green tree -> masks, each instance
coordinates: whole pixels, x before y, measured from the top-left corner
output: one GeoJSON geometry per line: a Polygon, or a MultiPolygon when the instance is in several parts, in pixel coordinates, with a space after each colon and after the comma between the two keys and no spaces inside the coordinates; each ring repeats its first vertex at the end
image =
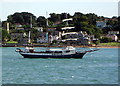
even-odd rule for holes
{"type": "Polygon", "coordinates": [[[43,16],[39,16],[37,19],[37,25],[43,27],[47,26],[46,25],[46,18],[43,16]]]}
{"type": "Polygon", "coordinates": [[[7,30],[2,29],[1,32],[2,30],[2,41],[4,42],[5,41],[9,41],[11,38],[7,31],[7,30]]]}
{"type": "Polygon", "coordinates": [[[61,19],[60,14],[52,13],[51,12],[49,20],[55,23],[56,22],[61,21],[61,19]]]}
{"type": "Polygon", "coordinates": [[[88,17],[89,24],[92,25],[96,25],[96,21],[98,20],[98,16],[97,15],[93,13],[90,13],[85,15],[88,17]]]}
{"type": "Polygon", "coordinates": [[[100,38],[101,34],[103,33],[102,30],[103,29],[98,28],[94,28],[94,32],[95,38],[101,39],[100,38]]]}
{"type": "Polygon", "coordinates": [[[60,16],[62,21],[64,19],[71,18],[71,15],[68,13],[61,13],[60,16]]]}
{"type": "Polygon", "coordinates": [[[100,43],[100,40],[98,40],[93,43],[97,45],[100,43]]]}
{"type": "Polygon", "coordinates": [[[113,26],[115,22],[116,21],[110,20],[108,20],[106,24],[109,25],[113,26]]]}
{"type": "Polygon", "coordinates": [[[101,43],[107,43],[112,41],[112,39],[107,37],[102,37],[104,38],[100,39],[101,43]]]}
{"type": "Polygon", "coordinates": [[[29,26],[31,22],[34,26],[36,21],[36,16],[35,16],[31,13],[27,12],[23,12],[19,13],[17,12],[12,15],[10,15],[7,17],[7,21],[11,22],[13,24],[18,23],[24,25],[25,24],[29,24],[29,26]]]}

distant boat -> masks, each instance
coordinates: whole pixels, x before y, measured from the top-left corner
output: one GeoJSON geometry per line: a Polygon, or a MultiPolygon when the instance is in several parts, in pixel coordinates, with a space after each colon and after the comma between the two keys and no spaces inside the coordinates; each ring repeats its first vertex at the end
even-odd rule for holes
{"type": "Polygon", "coordinates": [[[67,58],[79,58],[79,59],[83,58],[83,57],[87,52],[91,52],[96,51],[99,49],[85,51],[81,52],[77,52],[75,48],[71,46],[67,46],[66,48],[62,49],[51,49],[44,51],[35,51],[33,47],[26,47],[26,49],[24,51],[18,48],[17,47],[16,52],[18,52],[25,58],[60,58],[58,59],[67,58]]]}

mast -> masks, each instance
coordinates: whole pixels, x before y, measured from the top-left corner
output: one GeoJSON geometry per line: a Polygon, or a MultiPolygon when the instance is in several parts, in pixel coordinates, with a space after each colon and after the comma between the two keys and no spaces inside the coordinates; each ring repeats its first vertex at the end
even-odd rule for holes
{"type": "Polygon", "coordinates": [[[30,16],[30,28],[32,28],[32,16],[30,16]]]}
{"type": "MultiPolygon", "coordinates": [[[[28,41],[29,45],[31,42],[30,35],[31,37],[31,31],[29,31],[28,38],[29,36],[28,41]]],[[[30,16],[30,29],[32,29],[32,16],[30,16]]]]}
{"type": "Polygon", "coordinates": [[[48,25],[48,20],[47,15],[48,17],[48,12],[46,10],[46,38],[48,45],[47,43],[47,47],[48,51],[50,47],[49,44],[49,38],[48,25]]]}
{"type": "Polygon", "coordinates": [[[31,31],[29,31],[29,38],[28,43],[31,43],[30,37],[31,31]]]}

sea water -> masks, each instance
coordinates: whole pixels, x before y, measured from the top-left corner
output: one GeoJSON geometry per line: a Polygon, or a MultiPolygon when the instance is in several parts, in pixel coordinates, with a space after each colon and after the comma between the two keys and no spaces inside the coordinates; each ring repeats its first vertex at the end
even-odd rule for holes
{"type": "MultiPolygon", "coordinates": [[[[118,84],[118,49],[116,48],[100,48],[100,50],[98,51],[88,53],[82,58],[84,59],[41,59],[43,58],[35,59],[23,58],[19,53],[15,52],[16,47],[5,47],[7,48],[2,48],[2,83],[5,84],[118,84]]],[[[78,51],[82,50],[89,50],[89,48],[77,48],[78,51]]],[[[47,48],[35,48],[38,50],[44,50],[47,48]]]]}

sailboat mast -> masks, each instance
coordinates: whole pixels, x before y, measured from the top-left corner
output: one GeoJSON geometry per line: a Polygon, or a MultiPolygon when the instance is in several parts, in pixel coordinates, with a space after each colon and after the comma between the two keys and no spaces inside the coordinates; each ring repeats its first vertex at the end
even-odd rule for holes
{"type": "MultiPolygon", "coordinates": [[[[28,38],[28,42],[30,45],[31,41],[30,37],[31,35],[31,31],[29,31],[28,38]]],[[[30,29],[32,29],[32,16],[30,16],[30,29]]]]}
{"type": "Polygon", "coordinates": [[[29,38],[28,43],[31,43],[30,37],[31,31],[29,31],[29,38]]]}
{"type": "Polygon", "coordinates": [[[48,20],[47,15],[48,17],[48,12],[46,12],[46,39],[48,44],[47,45],[48,51],[49,49],[49,38],[48,25],[48,20]]]}
{"type": "Polygon", "coordinates": [[[30,28],[32,28],[32,16],[30,16],[30,28]]]}

